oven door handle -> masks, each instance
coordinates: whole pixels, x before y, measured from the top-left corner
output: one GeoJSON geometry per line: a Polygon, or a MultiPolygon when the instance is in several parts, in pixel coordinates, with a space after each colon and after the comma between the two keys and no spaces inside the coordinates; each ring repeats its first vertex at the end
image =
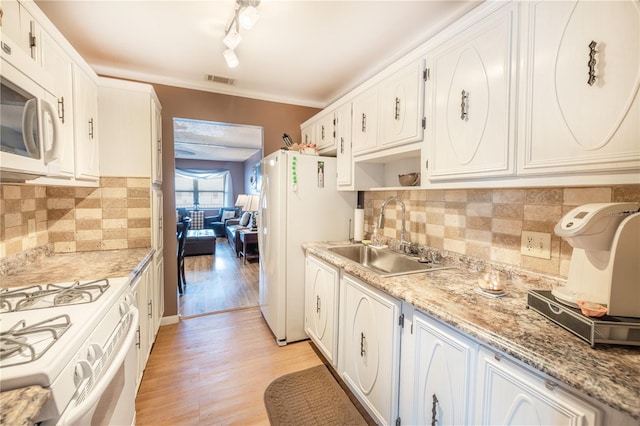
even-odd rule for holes
{"type": "MultiPolygon", "coordinates": [[[[129,313],[132,317],[129,325],[129,329],[118,351],[112,358],[109,366],[85,399],[78,405],[68,407],[59,421],[57,425],[73,425],[82,417],[95,408],[101,397],[109,385],[124,362],[129,351],[134,344],[139,318],[139,312],[135,305],[131,305],[129,313]]],[[[70,404],[76,404],[74,399],[70,404]]]]}

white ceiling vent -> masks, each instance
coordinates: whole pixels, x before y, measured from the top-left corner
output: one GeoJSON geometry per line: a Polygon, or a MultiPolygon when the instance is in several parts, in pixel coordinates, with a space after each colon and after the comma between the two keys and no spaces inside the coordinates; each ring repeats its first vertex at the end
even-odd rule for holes
{"type": "Polygon", "coordinates": [[[235,79],[209,74],[208,73],[205,77],[207,81],[215,82],[216,83],[220,83],[232,86],[235,86],[237,82],[237,79],[235,79]]]}

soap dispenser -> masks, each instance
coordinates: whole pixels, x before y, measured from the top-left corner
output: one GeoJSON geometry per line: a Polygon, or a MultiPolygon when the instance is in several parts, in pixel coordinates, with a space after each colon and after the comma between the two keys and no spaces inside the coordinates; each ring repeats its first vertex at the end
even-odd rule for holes
{"type": "Polygon", "coordinates": [[[374,227],[371,239],[373,247],[377,247],[381,245],[381,239],[378,230],[377,226],[374,226],[374,227]]]}

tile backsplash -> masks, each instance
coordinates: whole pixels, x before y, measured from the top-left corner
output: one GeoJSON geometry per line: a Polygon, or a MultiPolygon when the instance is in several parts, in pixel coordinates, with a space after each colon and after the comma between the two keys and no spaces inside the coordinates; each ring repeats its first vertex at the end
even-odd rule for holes
{"type": "MultiPolygon", "coordinates": [[[[555,235],[553,229],[562,216],[574,207],[589,203],[640,201],[640,184],[602,187],[566,188],[491,189],[447,190],[423,190],[373,191],[365,192],[365,233],[370,235],[377,222],[380,208],[385,198],[396,195],[406,204],[406,237],[410,242],[444,251],[452,252],[484,260],[516,266],[533,271],[567,277],[572,249],[568,243],[555,235]],[[522,255],[520,251],[522,231],[551,233],[551,259],[543,259],[522,255]]],[[[401,209],[399,203],[391,202],[386,206],[384,227],[380,232],[386,238],[399,240],[401,227],[401,209]]]]}
{"type": "MultiPolygon", "coordinates": [[[[369,236],[377,222],[380,206],[387,197],[396,195],[406,203],[406,219],[407,239],[413,243],[484,260],[517,266],[529,270],[567,277],[572,247],[553,233],[554,226],[566,212],[579,205],[597,202],[640,201],[640,185],[623,185],[619,186],[572,188],[486,189],[365,191],[365,231],[369,236]],[[522,230],[551,233],[551,259],[543,259],[522,255],[520,251],[522,230]]],[[[151,246],[150,182],[147,178],[101,177],[99,188],[11,185],[0,185],[0,257],[11,256],[29,249],[46,246],[58,253],[147,247],[151,246]]],[[[385,210],[385,221],[382,236],[391,239],[399,239],[401,226],[401,209],[397,203],[390,202],[385,210]]]]}
{"type": "Polygon", "coordinates": [[[54,186],[18,185],[4,184],[0,186],[0,257],[11,256],[36,247],[48,246],[57,253],[151,247],[151,202],[150,182],[149,178],[102,177],[97,188],[54,186]]]}

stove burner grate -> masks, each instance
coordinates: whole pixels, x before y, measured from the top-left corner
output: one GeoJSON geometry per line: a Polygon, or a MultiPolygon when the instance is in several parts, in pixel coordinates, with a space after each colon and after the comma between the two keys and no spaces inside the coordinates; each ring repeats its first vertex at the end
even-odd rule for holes
{"type": "Polygon", "coordinates": [[[8,330],[0,333],[0,359],[2,363],[0,367],[5,367],[24,364],[37,360],[68,330],[71,325],[70,318],[68,314],[63,314],[29,325],[27,325],[25,320],[20,320],[8,330]]]}
{"type": "Polygon", "coordinates": [[[8,289],[3,289],[0,293],[0,312],[12,312],[51,307],[55,306],[95,302],[109,287],[109,283],[108,279],[100,279],[83,283],[77,281],[71,284],[49,284],[45,286],[39,285],[16,289],[12,290],[8,289]]]}

